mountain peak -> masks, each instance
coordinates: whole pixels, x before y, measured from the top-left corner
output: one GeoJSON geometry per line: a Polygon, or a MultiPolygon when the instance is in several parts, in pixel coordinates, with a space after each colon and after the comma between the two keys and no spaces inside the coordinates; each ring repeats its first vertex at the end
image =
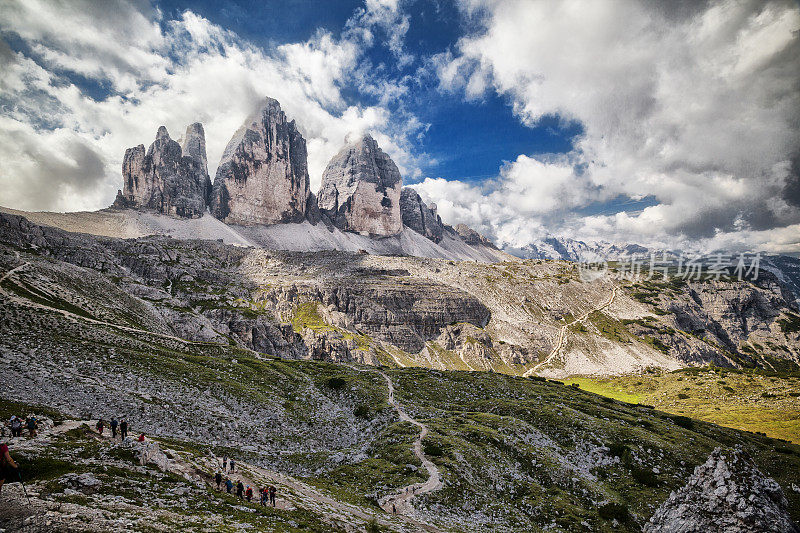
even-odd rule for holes
{"type": "Polygon", "coordinates": [[[217,171],[210,200],[212,214],[224,222],[246,225],[300,222],[305,218],[308,199],[310,194],[306,142],[293,121],[288,121],[277,100],[267,97],[259,111],[247,118],[244,124],[234,134],[224,152],[217,171]]]}
{"type": "Polygon", "coordinates": [[[402,229],[402,218],[400,210],[400,192],[402,185],[402,178],[396,165],[388,155],[382,151],[375,140],[368,134],[364,134],[355,142],[349,143],[337,154],[329,162],[323,174],[322,183],[318,198],[318,207],[338,227],[344,230],[383,236],[399,234],[402,229]]]}

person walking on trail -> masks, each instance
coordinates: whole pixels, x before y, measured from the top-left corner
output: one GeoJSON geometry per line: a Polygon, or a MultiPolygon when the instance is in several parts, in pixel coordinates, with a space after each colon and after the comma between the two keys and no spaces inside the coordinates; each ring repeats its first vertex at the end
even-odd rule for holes
{"type": "Polygon", "coordinates": [[[264,487],[260,489],[260,503],[263,507],[267,505],[268,495],[268,488],[264,487]]]}
{"type": "Polygon", "coordinates": [[[15,415],[12,415],[10,423],[12,435],[12,437],[21,437],[23,425],[22,424],[22,420],[15,415]]]}
{"type": "Polygon", "coordinates": [[[240,479],[237,483],[236,492],[237,497],[242,498],[243,498],[244,489],[244,485],[240,479]]]}
{"type": "Polygon", "coordinates": [[[29,437],[36,437],[38,426],[37,418],[32,415],[27,418],[27,428],[29,431],[29,437]]]}
{"type": "Polygon", "coordinates": [[[124,419],[120,421],[120,426],[119,424],[121,440],[125,440],[127,438],[128,428],[128,422],[124,419]]]}
{"type": "Polygon", "coordinates": [[[227,477],[226,476],[225,482],[226,492],[230,495],[233,488],[233,483],[231,479],[227,477]]]}
{"type": "Polygon", "coordinates": [[[275,505],[276,487],[272,485],[270,485],[268,491],[269,489],[269,499],[272,506],[275,507],[275,505]]]}
{"type": "Polygon", "coordinates": [[[96,428],[99,434],[101,435],[103,434],[104,424],[102,420],[103,419],[98,419],[98,421],[96,425],[96,428]]]}
{"type": "Polygon", "coordinates": [[[227,456],[224,456],[223,459],[223,471],[227,472],[228,459],[227,456]]]}
{"type": "Polygon", "coordinates": [[[110,422],[110,426],[112,434],[112,439],[116,439],[118,424],[118,420],[114,417],[113,416],[110,422]]]}
{"type": "Polygon", "coordinates": [[[233,473],[234,473],[235,469],[235,462],[232,458],[230,461],[230,472],[233,473]]]}
{"type": "Polygon", "coordinates": [[[220,490],[222,481],[222,476],[220,472],[216,472],[215,477],[214,477],[218,492],[220,490]]]}
{"type": "Polygon", "coordinates": [[[251,487],[249,486],[248,486],[245,493],[247,501],[250,502],[252,498],[253,495],[253,491],[251,487]]]}
{"type": "Polygon", "coordinates": [[[13,481],[19,479],[19,466],[12,458],[7,444],[3,443],[0,446],[0,492],[6,479],[13,481]]]}

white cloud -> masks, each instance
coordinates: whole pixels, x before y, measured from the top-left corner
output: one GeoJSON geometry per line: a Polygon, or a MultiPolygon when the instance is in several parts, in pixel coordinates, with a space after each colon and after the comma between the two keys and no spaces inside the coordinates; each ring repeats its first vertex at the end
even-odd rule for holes
{"type": "MultiPolygon", "coordinates": [[[[150,145],[160,124],[166,125],[173,139],[180,138],[188,124],[199,120],[205,127],[211,176],[229,138],[265,95],[278,99],[290,119],[295,119],[308,144],[312,190],[318,188],[324,167],[351,131],[374,131],[404,172],[413,175],[418,156],[411,154],[404,127],[395,125],[388,107],[349,105],[342,96],[342,84],[358,71],[365,43],[360,36],[372,26],[401,17],[396,6],[373,6],[384,15],[350,21],[351,32],[339,40],[322,30],[305,42],[283,44],[268,52],[240,39],[235,34],[188,10],[178,20],[164,21],[160,12],[123,3],[15,1],[0,0],[0,31],[23,41],[28,48],[16,54],[0,39],[0,102],[4,115],[0,136],[0,204],[18,208],[58,210],[95,209],[109,205],[122,182],[120,168],[125,149],[138,144],[150,145]],[[97,100],[76,84],[76,74],[111,91],[110,96],[97,100]],[[93,166],[91,179],[78,179],[72,170],[89,156],[102,167],[93,166]]],[[[384,81],[363,76],[359,83],[364,87],[384,81]]]]}
{"type": "MultiPolygon", "coordinates": [[[[553,174],[520,158],[501,174],[495,189],[512,191],[521,186],[516,202],[507,202],[479,221],[513,245],[522,245],[529,232],[517,229],[545,223],[550,230],[588,239],[599,226],[603,235],[615,234],[634,241],[701,240],[724,234],[749,238],[774,230],[777,236],[800,221],[800,211],[784,193],[793,178],[791,161],[800,153],[800,91],[796,82],[800,77],[800,9],[792,2],[721,1],[679,5],[674,9],[647,2],[599,2],[588,0],[506,2],[477,0],[461,3],[467,15],[481,18],[484,29],[461,39],[456,50],[433,58],[442,89],[478,98],[490,89],[510,98],[519,119],[532,126],[544,116],[555,115],[582,123],[584,132],[570,157],[582,171],[553,181],[553,174]],[[652,194],[660,204],[636,214],[592,218],[584,222],[574,208],[619,195],[640,198],[652,194]],[[744,221],[752,231],[737,231],[737,221],[744,221]],[[542,179],[540,188],[524,185],[542,179]],[[510,212],[508,221],[495,212],[510,212]]],[[[459,200],[459,186],[451,185],[440,192],[462,206],[475,204],[471,194],[459,200]]],[[[562,160],[554,163],[556,175],[563,167],[562,160]]],[[[441,204],[441,198],[429,193],[430,198],[441,204]]]]}

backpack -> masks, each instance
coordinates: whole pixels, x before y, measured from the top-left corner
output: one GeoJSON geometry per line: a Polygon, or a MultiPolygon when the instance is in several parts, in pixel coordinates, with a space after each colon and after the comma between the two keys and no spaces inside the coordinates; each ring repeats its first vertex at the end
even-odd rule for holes
{"type": "Polygon", "coordinates": [[[19,429],[22,427],[22,423],[20,419],[18,418],[11,422],[11,428],[15,430],[19,429]]]}

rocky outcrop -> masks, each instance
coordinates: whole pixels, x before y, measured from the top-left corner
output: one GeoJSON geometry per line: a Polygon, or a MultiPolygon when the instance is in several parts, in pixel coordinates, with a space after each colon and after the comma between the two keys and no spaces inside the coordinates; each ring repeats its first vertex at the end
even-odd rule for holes
{"type": "Polygon", "coordinates": [[[330,161],[323,174],[322,185],[318,197],[318,207],[338,227],[343,230],[381,236],[395,235],[401,232],[403,225],[400,206],[402,179],[396,164],[380,148],[375,140],[369,135],[365,135],[357,141],[346,146],[330,161]]]}
{"type": "Polygon", "coordinates": [[[667,501],[659,508],[644,528],[645,533],[681,533],[714,531],[721,533],[796,533],[800,530],[792,521],[787,510],[788,503],[778,483],[762,474],[747,453],[740,448],[727,451],[717,448],[703,465],[697,467],[685,486],[671,494],[667,501]]]}
{"type": "Polygon", "coordinates": [[[496,246],[488,239],[465,224],[457,224],[453,229],[458,236],[467,244],[473,246],[485,246],[496,249],[496,246]]]}
{"type": "Polygon", "coordinates": [[[310,194],[306,142],[298,130],[294,121],[288,121],[278,101],[268,97],[261,109],[249,117],[230,140],[224,152],[217,171],[210,200],[211,213],[217,218],[227,223],[244,225],[300,222],[305,218],[308,199],[310,194]]]}
{"type": "Polygon", "coordinates": [[[418,193],[413,189],[406,187],[401,189],[400,203],[400,207],[403,224],[418,233],[437,243],[441,241],[444,231],[444,225],[440,217],[436,212],[436,205],[427,206],[418,193]]]}
{"type": "Polygon", "coordinates": [[[201,125],[195,124],[189,127],[191,133],[191,155],[184,154],[181,145],[170,138],[166,128],[162,125],[158,130],[156,139],[146,152],[143,144],[126,150],[123,162],[123,190],[118,192],[114,207],[121,208],[151,209],[164,214],[189,218],[201,217],[206,208],[208,176],[206,164],[205,143],[201,125]]]}

